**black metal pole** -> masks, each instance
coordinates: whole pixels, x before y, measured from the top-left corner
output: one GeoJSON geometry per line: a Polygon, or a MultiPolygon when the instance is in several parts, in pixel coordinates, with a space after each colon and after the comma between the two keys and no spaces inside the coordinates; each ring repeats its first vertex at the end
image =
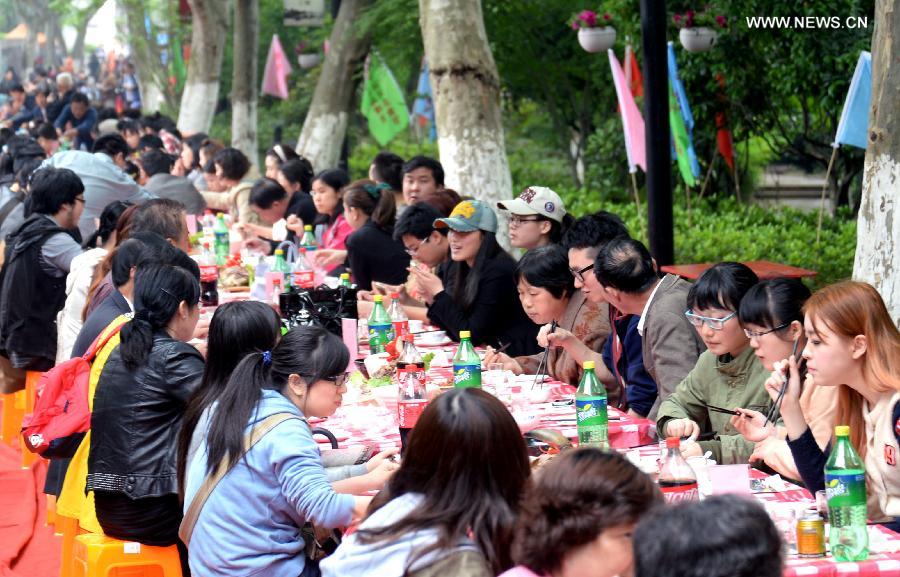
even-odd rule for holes
{"type": "Polygon", "coordinates": [[[671,187],[671,158],[670,129],[668,113],[668,79],[667,75],[666,10],[665,0],[640,0],[643,52],[644,106],[647,164],[646,180],[647,184],[648,232],[649,249],[659,265],[674,264],[673,199],[671,187]]]}

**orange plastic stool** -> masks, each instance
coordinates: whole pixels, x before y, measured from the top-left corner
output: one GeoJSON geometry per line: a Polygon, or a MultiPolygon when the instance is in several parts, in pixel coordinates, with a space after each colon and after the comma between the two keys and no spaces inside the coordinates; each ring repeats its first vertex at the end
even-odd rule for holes
{"type": "Polygon", "coordinates": [[[57,515],[57,520],[55,526],[55,533],[62,535],[61,563],[60,570],[60,577],[71,577],[73,570],[73,555],[75,540],[78,535],[88,533],[79,527],[78,519],[57,515]]]}
{"type": "MultiPolygon", "coordinates": [[[[44,372],[30,371],[26,371],[26,386],[24,390],[16,394],[22,394],[23,405],[23,411],[22,416],[33,413],[36,400],[36,391],[38,382],[44,372]]],[[[19,431],[18,435],[22,454],[22,468],[30,468],[32,464],[42,458],[38,455],[29,451],[21,437],[21,418],[20,416],[19,431]]]]}
{"type": "Polygon", "coordinates": [[[19,392],[2,395],[2,429],[0,429],[0,434],[4,443],[14,446],[19,442],[22,419],[25,413],[24,408],[25,404],[24,395],[24,390],[19,392]]]}
{"type": "Polygon", "coordinates": [[[180,560],[177,546],[159,547],[118,540],[104,535],[92,534],[84,534],[76,537],[74,545],[72,577],[182,577],[180,560]]]}
{"type": "Polygon", "coordinates": [[[55,525],[57,519],[56,508],[56,495],[45,495],[46,499],[46,518],[45,525],[48,526],[55,525]]]}

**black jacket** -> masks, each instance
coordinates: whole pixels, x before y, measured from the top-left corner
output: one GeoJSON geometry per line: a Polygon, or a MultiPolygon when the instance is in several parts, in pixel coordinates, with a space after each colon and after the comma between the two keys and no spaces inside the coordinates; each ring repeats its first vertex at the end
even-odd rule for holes
{"type": "Polygon", "coordinates": [[[370,220],[358,230],[349,235],[346,242],[350,270],[355,283],[363,290],[371,290],[372,281],[395,285],[404,284],[407,280],[410,257],[404,250],[403,245],[393,239],[391,233],[379,228],[370,220]]]}
{"type": "Polygon", "coordinates": [[[165,496],[178,493],[176,466],[177,441],[187,401],[200,382],[204,369],[204,360],[195,348],[160,331],[154,335],[152,348],[145,364],[132,371],[125,366],[120,355],[120,345],[113,350],[102,370],[95,393],[91,423],[91,439],[86,489],[119,492],[133,498],[165,496]]]}
{"type": "Polygon", "coordinates": [[[470,330],[474,345],[509,346],[505,353],[512,357],[535,354],[541,351],[535,339],[540,328],[525,315],[518,296],[515,278],[515,261],[505,253],[487,260],[484,264],[476,296],[468,310],[463,310],[451,296],[457,263],[448,264],[443,276],[444,290],[435,296],[433,302],[428,308],[428,318],[447,333],[454,340],[459,340],[459,331],[470,330]]]}
{"type": "Polygon", "coordinates": [[[64,305],[66,297],[65,288],[66,276],[54,277],[46,272],[40,264],[40,258],[43,245],[53,235],[67,232],[45,215],[35,213],[8,237],[3,268],[0,272],[0,350],[19,353],[32,357],[55,360],[57,340],[56,316],[64,305]]]}

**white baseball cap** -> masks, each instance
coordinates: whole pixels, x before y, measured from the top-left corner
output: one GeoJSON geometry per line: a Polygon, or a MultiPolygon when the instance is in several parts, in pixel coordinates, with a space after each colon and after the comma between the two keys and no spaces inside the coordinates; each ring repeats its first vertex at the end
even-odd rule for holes
{"type": "Polygon", "coordinates": [[[540,215],[561,223],[566,213],[564,205],[558,194],[549,188],[538,186],[528,186],[516,199],[506,200],[496,203],[498,208],[517,215],[540,215]]]}

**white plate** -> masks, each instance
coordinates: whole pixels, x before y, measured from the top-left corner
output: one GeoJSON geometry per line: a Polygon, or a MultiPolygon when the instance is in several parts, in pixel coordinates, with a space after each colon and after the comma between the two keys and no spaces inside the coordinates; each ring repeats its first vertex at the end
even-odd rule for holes
{"type": "Polygon", "coordinates": [[[415,344],[421,346],[442,346],[451,342],[447,335],[444,331],[437,331],[439,332],[427,333],[415,336],[415,344]]]}

